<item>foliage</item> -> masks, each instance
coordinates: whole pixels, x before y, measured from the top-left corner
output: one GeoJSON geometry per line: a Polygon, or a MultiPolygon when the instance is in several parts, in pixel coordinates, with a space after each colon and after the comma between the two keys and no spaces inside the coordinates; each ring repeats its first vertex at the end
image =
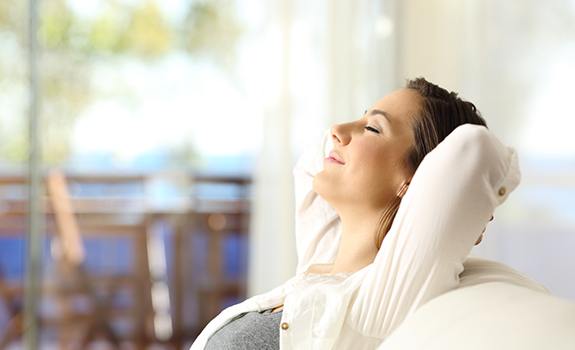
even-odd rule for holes
{"type": "MultiPolygon", "coordinates": [[[[170,23],[162,12],[157,0],[148,0],[136,2],[124,2],[116,0],[102,0],[101,10],[90,18],[80,18],[70,7],[71,0],[45,0],[40,2],[38,39],[41,52],[39,59],[40,64],[41,118],[45,161],[50,164],[64,162],[68,157],[71,131],[78,116],[96,96],[91,81],[93,63],[99,58],[114,58],[127,57],[131,59],[147,61],[159,58],[174,51],[181,50],[188,53],[191,59],[198,57],[206,57],[228,68],[232,65],[234,48],[242,32],[233,12],[233,3],[221,0],[191,2],[184,23],[170,23]]],[[[15,62],[24,70],[27,37],[23,24],[27,23],[26,1],[0,1],[0,43],[7,38],[14,38],[19,44],[20,62],[15,62]]],[[[25,122],[14,122],[10,131],[4,127],[0,132],[3,141],[0,150],[0,158],[12,161],[24,161],[26,156],[25,145],[25,122]]],[[[22,88],[27,84],[26,74],[14,75],[1,74],[0,85],[4,79],[12,86],[22,88]]],[[[1,73],[10,67],[0,66],[1,73]]]]}
{"type": "Polygon", "coordinates": [[[219,0],[207,2],[194,2],[191,6],[187,16],[184,30],[186,40],[185,44],[187,49],[191,52],[197,52],[205,55],[227,66],[231,65],[234,60],[234,46],[236,42],[240,37],[242,33],[242,29],[239,23],[235,20],[231,1],[219,0]]]}

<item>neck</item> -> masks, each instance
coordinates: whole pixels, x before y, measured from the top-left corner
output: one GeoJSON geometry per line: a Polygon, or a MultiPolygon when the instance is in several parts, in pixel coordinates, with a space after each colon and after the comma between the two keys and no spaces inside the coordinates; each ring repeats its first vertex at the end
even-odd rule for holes
{"type": "Polygon", "coordinates": [[[340,216],[342,227],[340,242],[336,258],[331,269],[330,273],[349,272],[354,272],[361,269],[373,262],[377,254],[378,250],[375,245],[375,233],[380,216],[380,211],[353,210],[351,211],[341,211],[340,216]]]}

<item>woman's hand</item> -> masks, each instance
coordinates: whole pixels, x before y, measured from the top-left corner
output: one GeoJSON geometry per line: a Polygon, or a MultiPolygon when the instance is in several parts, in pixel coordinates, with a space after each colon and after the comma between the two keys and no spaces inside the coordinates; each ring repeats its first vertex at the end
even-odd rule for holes
{"type": "MultiPolygon", "coordinates": [[[[478,245],[482,240],[484,236],[484,233],[486,228],[484,228],[482,232],[482,233],[478,239],[475,243],[475,245],[478,245]]],[[[489,221],[492,221],[494,218],[492,215],[491,218],[489,221]]]]}

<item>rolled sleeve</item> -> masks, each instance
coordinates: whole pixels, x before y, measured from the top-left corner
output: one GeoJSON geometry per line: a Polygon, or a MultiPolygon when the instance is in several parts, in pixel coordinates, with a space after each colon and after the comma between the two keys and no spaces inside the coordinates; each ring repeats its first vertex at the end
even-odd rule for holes
{"type": "Polygon", "coordinates": [[[333,208],[313,190],[313,179],[316,174],[323,170],[323,161],[333,146],[331,142],[331,134],[329,128],[324,132],[321,140],[305,150],[298,159],[293,169],[295,209],[295,235],[298,263],[297,262],[296,274],[305,271],[310,264],[330,262],[334,259],[339,241],[339,228],[340,224],[339,217],[333,208]]]}

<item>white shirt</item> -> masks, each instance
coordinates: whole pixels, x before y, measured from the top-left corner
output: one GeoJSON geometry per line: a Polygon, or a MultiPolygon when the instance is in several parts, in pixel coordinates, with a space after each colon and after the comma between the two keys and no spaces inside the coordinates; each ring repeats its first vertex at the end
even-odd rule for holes
{"type": "Polygon", "coordinates": [[[260,311],[284,304],[280,330],[280,349],[376,349],[391,332],[408,316],[429,300],[459,286],[459,274],[463,271],[466,258],[497,207],[503,203],[520,182],[520,173],[516,151],[500,142],[494,134],[483,126],[465,124],[458,127],[424,158],[414,175],[401,203],[393,223],[372,263],[356,272],[327,275],[306,273],[309,265],[334,262],[341,233],[339,217],[332,207],[312,189],[313,176],[322,169],[324,159],[331,147],[331,133],[327,129],[319,146],[304,151],[293,170],[295,185],[296,215],[296,243],[298,262],[295,276],[268,292],[257,295],[225,309],[209,322],[192,345],[191,350],[203,349],[209,337],[216,331],[242,312],[260,311]]]}

